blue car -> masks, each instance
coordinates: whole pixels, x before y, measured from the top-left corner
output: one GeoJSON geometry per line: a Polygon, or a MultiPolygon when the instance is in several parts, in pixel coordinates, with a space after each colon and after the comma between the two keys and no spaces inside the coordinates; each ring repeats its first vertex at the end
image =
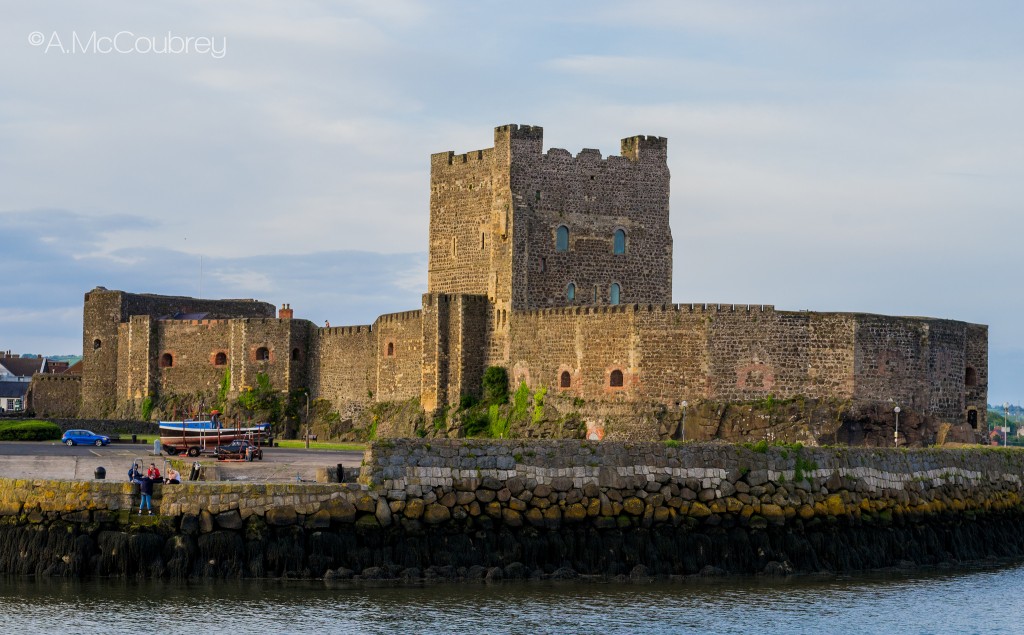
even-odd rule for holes
{"type": "Polygon", "coordinates": [[[61,440],[67,446],[84,445],[107,446],[110,442],[109,436],[98,435],[89,430],[79,429],[74,430],[69,430],[64,433],[61,440]]]}

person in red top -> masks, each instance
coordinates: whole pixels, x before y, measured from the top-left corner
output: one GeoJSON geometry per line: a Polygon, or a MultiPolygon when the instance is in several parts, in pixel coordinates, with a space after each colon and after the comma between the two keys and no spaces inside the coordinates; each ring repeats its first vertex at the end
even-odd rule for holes
{"type": "Polygon", "coordinates": [[[152,462],[147,471],[146,476],[151,479],[155,481],[160,481],[161,477],[160,471],[152,462]]]}

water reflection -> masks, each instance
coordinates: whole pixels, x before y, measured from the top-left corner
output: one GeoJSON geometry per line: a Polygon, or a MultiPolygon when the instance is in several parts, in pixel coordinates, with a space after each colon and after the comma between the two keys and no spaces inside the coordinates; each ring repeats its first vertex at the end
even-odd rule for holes
{"type": "Polygon", "coordinates": [[[28,635],[39,633],[174,633],[198,630],[205,633],[524,633],[756,633],[1023,633],[1024,613],[1018,596],[1024,585],[1024,565],[967,570],[829,577],[691,579],[640,584],[614,583],[546,582],[491,584],[433,584],[417,587],[344,585],[326,586],[323,582],[244,581],[188,584],[99,580],[87,581],[8,579],[0,581],[0,632],[28,635]]]}

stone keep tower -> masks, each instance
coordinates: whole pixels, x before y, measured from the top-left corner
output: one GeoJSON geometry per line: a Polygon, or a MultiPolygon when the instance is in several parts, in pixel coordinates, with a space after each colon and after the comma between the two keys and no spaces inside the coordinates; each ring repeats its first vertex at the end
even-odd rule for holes
{"type": "Polygon", "coordinates": [[[666,304],[671,302],[672,239],[669,224],[669,179],[666,138],[637,136],[621,140],[622,156],[601,157],[599,150],[584,149],[575,157],[560,148],[543,153],[543,130],[540,126],[508,125],[496,127],[493,147],[457,155],[451,151],[431,155],[431,174],[428,285],[423,304],[423,354],[421,402],[426,410],[457,400],[462,392],[477,392],[482,371],[489,365],[509,365],[509,332],[516,313],[538,308],[619,304],[666,304]]]}
{"type": "Polygon", "coordinates": [[[575,157],[563,149],[542,150],[543,128],[536,126],[504,125],[495,129],[495,147],[456,155],[452,151],[431,155],[431,176],[428,293],[486,295],[501,324],[508,312],[546,307],[621,303],[660,304],[671,303],[672,238],[669,223],[669,171],[667,165],[667,139],[659,137],[634,136],[621,140],[621,156],[602,157],[598,150],[584,149],[575,157]]]}

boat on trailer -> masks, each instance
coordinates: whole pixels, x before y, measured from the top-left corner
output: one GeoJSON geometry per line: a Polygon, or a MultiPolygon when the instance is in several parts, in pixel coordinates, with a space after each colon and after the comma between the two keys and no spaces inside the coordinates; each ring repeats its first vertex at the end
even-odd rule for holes
{"type": "Polygon", "coordinates": [[[194,457],[204,452],[213,452],[216,447],[226,445],[237,439],[245,439],[257,445],[271,444],[272,440],[270,423],[263,423],[242,425],[238,423],[225,425],[217,412],[213,411],[208,418],[197,418],[180,421],[159,421],[161,447],[169,455],[185,454],[194,457]]]}

